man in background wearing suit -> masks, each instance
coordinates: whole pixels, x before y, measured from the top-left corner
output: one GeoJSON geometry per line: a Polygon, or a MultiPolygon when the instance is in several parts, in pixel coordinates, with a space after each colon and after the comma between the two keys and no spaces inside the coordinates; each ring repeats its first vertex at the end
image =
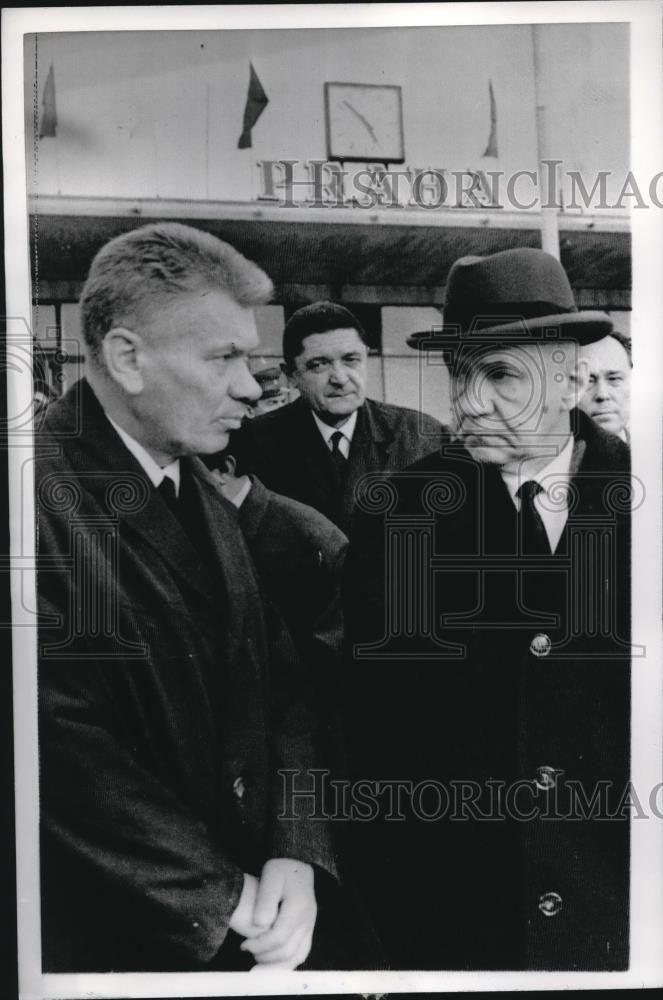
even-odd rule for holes
{"type": "MultiPolygon", "coordinates": [[[[343,629],[340,586],[348,539],[335,525],[313,508],[267,489],[256,476],[249,475],[228,450],[215,458],[218,467],[212,474],[224,495],[238,508],[239,522],[266,598],[270,600],[281,614],[308,673],[313,695],[311,703],[317,722],[316,759],[332,780],[344,777],[347,768],[340,719],[343,629]]],[[[326,967],[339,969],[381,967],[385,959],[373,928],[357,896],[356,887],[344,867],[346,823],[338,822],[331,824],[343,886],[331,879],[319,879],[316,887],[319,905],[318,933],[321,940],[315,960],[326,967]]],[[[326,804],[328,815],[333,815],[336,807],[333,798],[326,804]]]]}
{"type": "Polygon", "coordinates": [[[246,422],[239,433],[232,436],[231,449],[268,488],[313,507],[337,524],[346,534],[350,533],[356,483],[366,473],[402,468],[438,448],[442,427],[437,420],[421,412],[365,398],[368,354],[363,327],[348,309],[330,302],[318,302],[297,310],[286,324],[283,337],[284,367],[293,386],[301,393],[298,399],[276,411],[246,422]]]}
{"type": "Polygon", "coordinates": [[[268,300],[273,289],[267,275],[229,246],[203,232],[168,222],[139,228],[114,239],[96,255],[80,300],[86,357],[85,378],[49,408],[36,443],[40,614],[39,704],[43,968],[47,972],[246,969],[254,963],[294,969],[308,958],[315,922],[314,867],[333,876],[335,866],[325,826],[299,814],[289,820],[279,768],[309,769],[314,729],[303,699],[305,677],[286,631],[263,609],[254,570],[232,507],[218,492],[196,455],[220,451],[260,393],[246,362],[257,343],[253,306],[268,300]]]}

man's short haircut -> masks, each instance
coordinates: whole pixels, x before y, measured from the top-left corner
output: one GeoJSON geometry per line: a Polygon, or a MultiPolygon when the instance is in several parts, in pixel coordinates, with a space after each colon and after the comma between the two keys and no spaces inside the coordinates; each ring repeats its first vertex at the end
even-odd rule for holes
{"type": "Polygon", "coordinates": [[[251,472],[250,465],[245,456],[242,455],[242,449],[235,448],[231,439],[228,446],[222,451],[210,456],[200,456],[209,469],[217,469],[225,472],[225,463],[226,459],[232,457],[235,462],[235,477],[238,478],[251,472]]]}
{"type": "Polygon", "coordinates": [[[310,335],[324,333],[338,329],[355,329],[363,343],[367,344],[366,334],[359,320],[345,307],[329,301],[321,301],[300,308],[291,316],[285,326],[283,336],[283,352],[284,362],[288,371],[292,371],[295,366],[295,360],[302,352],[304,339],[310,335]]]}
{"type": "Polygon", "coordinates": [[[273,291],[272,281],[258,266],[241,255],[235,248],[206,232],[177,223],[167,222],[144,226],[118,236],[102,247],[93,260],[80,300],[82,328],[86,342],[93,356],[98,357],[103,338],[115,326],[125,326],[131,330],[138,317],[149,315],[152,310],[163,306],[165,298],[208,289],[225,292],[242,306],[262,305],[271,298],[273,291]]]}
{"type": "Polygon", "coordinates": [[[616,340],[623,348],[627,354],[630,366],[633,367],[632,352],[632,343],[631,338],[617,330],[612,330],[608,336],[609,336],[616,340]]]}

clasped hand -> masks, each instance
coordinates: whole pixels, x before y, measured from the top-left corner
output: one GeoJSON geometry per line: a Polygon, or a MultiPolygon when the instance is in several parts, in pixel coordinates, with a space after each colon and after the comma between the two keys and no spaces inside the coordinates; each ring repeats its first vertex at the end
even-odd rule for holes
{"type": "Polygon", "coordinates": [[[275,858],[268,861],[263,867],[260,880],[245,872],[242,895],[230,921],[230,928],[245,939],[240,948],[252,954],[258,966],[265,966],[294,969],[304,962],[310,951],[317,910],[314,889],[313,868],[305,863],[287,858],[275,858]]]}

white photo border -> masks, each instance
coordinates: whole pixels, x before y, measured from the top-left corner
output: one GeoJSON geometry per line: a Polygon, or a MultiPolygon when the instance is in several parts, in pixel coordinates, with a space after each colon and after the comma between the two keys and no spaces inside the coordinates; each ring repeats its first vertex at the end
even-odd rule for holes
{"type": "MultiPolygon", "coordinates": [[[[663,984],[663,822],[655,817],[632,823],[631,907],[631,967],[620,973],[298,972],[43,975],[40,970],[36,637],[31,609],[36,606],[33,490],[30,443],[21,414],[29,412],[32,390],[30,369],[8,363],[9,459],[13,629],[17,871],[20,997],[24,1000],[67,998],[195,997],[202,996],[531,990],[649,987],[663,984]]],[[[2,62],[5,247],[9,360],[19,356],[29,334],[31,306],[23,96],[23,34],[35,32],[210,29],[215,30],[346,27],[366,29],[392,26],[623,21],[631,25],[632,168],[636,177],[654,177],[663,165],[663,76],[661,70],[661,7],[657,0],[591,2],[417,4],[218,6],[3,9],[2,62]]],[[[663,684],[661,628],[661,499],[663,318],[663,214],[653,207],[631,213],[633,240],[633,324],[639,328],[638,360],[633,374],[632,433],[633,471],[644,483],[651,502],[642,505],[633,518],[633,637],[647,646],[647,658],[634,662],[632,775],[635,788],[652,789],[661,782],[663,684]]]]}

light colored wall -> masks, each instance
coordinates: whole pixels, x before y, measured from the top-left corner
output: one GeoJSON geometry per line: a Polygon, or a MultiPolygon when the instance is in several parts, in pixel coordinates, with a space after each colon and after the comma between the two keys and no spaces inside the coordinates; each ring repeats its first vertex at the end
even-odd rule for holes
{"type": "MultiPolygon", "coordinates": [[[[323,86],[326,81],[398,84],[402,87],[407,165],[463,171],[471,167],[505,171],[530,170],[537,166],[532,34],[530,25],[488,27],[235,31],[62,33],[25,36],[27,172],[31,191],[46,194],[251,201],[258,193],[257,159],[326,159],[323,86]],[[237,150],[249,77],[249,59],[253,62],[270,102],[254,130],[254,149],[237,150]],[[34,142],[35,92],[39,103],[50,64],[54,66],[58,122],[57,135],[34,142]],[[488,80],[492,82],[497,102],[498,159],[482,159],[489,132],[488,80]]],[[[628,94],[627,27],[611,24],[542,26],[541,87],[548,111],[552,153],[572,169],[625,171],[628,160],[628,94]]]]}
{"type": "MultiPolygon", "coordinates": [[[[537,167],[532,30],[527,24],[514,26],[353,30],[77,33],[25,37],[26,168],[31,193],[97,197],[174,198],[248,201],[258,196],[257,159],[326,159],[323,89],[325,81],[399,84],[402,88],[407,165],[461,170],[478,167],[508,173],[537,167]],[[254,131],[254,149],[238,150],[251,59],[270,100],[254,131]],[[34,125],[42,112],[39,103],[50,64],[54,66],[58,122],[57,135],[34,142],[34,125]],[[489,132],[488,80],[493,83],[497,107],[498,158],[482,158],[489,132]]],[[[589,176],[600,169],[612,171],[609,191],[614,195],[628,167],[628,27],[616,24],[541,26],[540,89],[546,104],[550,154],[589,176]]],[[[449,417],[446,371],[431,359],[425,363],[404,345],[407,333],[437,325],[442,317],[437,309],[382,308],[383,358],[370,358],[369,390],[374,397],[420,408],[445,420],[449,417]]],[[[265,357],[279,357],[284,312],[279,305],[259,309],[258,322],[265,357]]],[[[76,306],[64,305],[63,336],[75,348],[79,336],[76,306]]],[[[46,343],[54,325],[53,307],[40,307],[36,328],[37,336],[46,343]]],[[[630,314],[618,313],[615,320],[626,333],[630,314]]]]}
{"type": "Polygon", "coordinates": [[[625,336],[632,337],[631,324],[631,312],[624,310],[609,312],[608,314],[611,318],[613,320],[614,328],[625,335],[625,336]]]}

